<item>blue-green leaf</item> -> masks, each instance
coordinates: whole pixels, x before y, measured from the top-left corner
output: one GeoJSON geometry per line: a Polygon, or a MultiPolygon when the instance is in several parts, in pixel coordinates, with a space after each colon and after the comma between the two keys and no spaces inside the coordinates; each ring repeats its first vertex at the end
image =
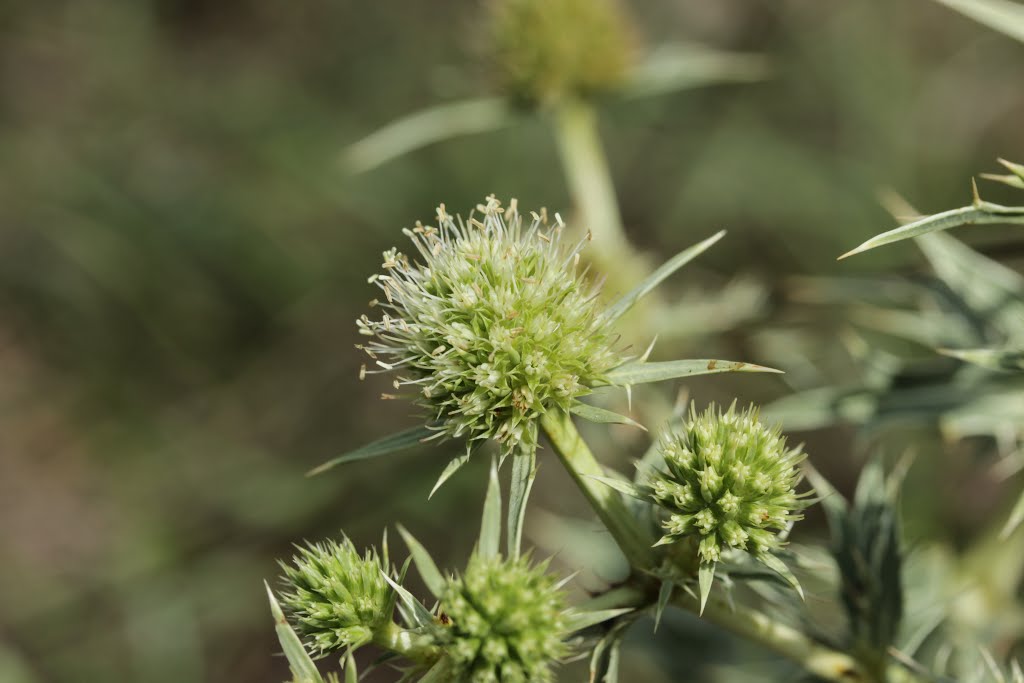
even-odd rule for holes
{"type": "Polygon", "coordinates": [[[687,377],[728,372],[759,372],[782,373],[782,371],[750,363],[733,361],[706,359],[675,360],[674,361],[627,363],[606,373],[609,384],[622,386],[640,384],[687,377]]]}
{"type": "Polygon", "coordinates": [[[376,457],[407,449],[418,445],[425,439],[437,433],[424,426],[418,426],[388,436],[375,441],[321,464],[308,472],[306,476],[314,476],[344,463],[376,457]]]}
{"type": "Polygon", "coordinates": [[[698,569],[698,583],[700,596],[700,614],[702,615],[708,599],[714,578],[716,563],[712,562],[701,562],[698,569]]]}
{"type": "Polygon", "coordinates": [[[428,495],[428,499],[432,497],[441,486],[451,477],[467,463],[471,454],[467,452],[452,459],[444,469],[428,495]]]}
{"type": "Polygon", "coordinates": [[[642,489],[636,485],[628,481],[618,478],[595,475],[584,475],[591,479],[598,481],[620,492],[632,497],[642,500],[647,500],[647,497],[642,489]]]}
{"type": "Polygon", "coordinates": [[[410,628],[418,628],[427,626],[433,623],[433,617],[429,611],[410,593],[396,582],[382,570],[381,574],[387,582],[395,591],[398,597],[400,610],[404,619],[410,628]]]}
{"type": "Polygon", "coordinates": [[[628,311],[637,301],[680,268],[688,263],[705,251],[725,235],[726,231],[722,230],[711,237],[681,252],[665,263],[647,278],[609,307],[604,315],[605,319],[609,322],[615,321],[628,311]]]}
{"type": "Polygon", "coordinates": [[[265,583],[276,630],[283,652],[288,660],[291,671],[297,683],[323,683],[323,680],[316,666],[302,644],[299,638],[286,619],[280,606],[269,585],[265,583]]]}
{"type": "Polygon", "coordinates": [[[655,616],[654,631],[656,632],[660,623],[663,613],[671,598],[674,588],[674,583],[670,580],[663,580],[660,586],[658,598],[655,608],[655,616]]]}
{"type": "Polygon", "coordinates": [[[536,445],[532,445],[527,450],[515,453],[513,458],[510,488],[506,538],[509,558],[515,558],[519,556],[527,503],[536,473],[536,445]]]}
{"type": "Polygon", "coordinates": [[[498,556],[499,548],[501,529],[501,512],[502,504],[497,462],[496,459],[492,459],[489,481],[483,510],[480,534],[478,544],[478,551],[482,557],[488,558],[498,556]]]}
{"type": "Polygon", "coordinates": [[[568,632],[576,632],[617,617],[634,611],[633,608],[615,608],[609,609],[590,611],[571,611],[567,616],[566,622],[568,632]]]}
{"type": "Polygon", "coordinates": [[[623,424],[636,427],[641,429],[647,431],[646,427],[627,416],[619,414],[609,410],[595,406],[580,402],[576,402],[570,408],[570,412],[582,418],[591,422],[605,424],[623,424]]]}
{"type": "Polygon", "coordinates": [[[409,549],[410,554],[425,585],[434,597],[438,599],[443,591],[446,583],[441,573],[427,550],[411,533],[399,524],[398,530],[409,549]]]}

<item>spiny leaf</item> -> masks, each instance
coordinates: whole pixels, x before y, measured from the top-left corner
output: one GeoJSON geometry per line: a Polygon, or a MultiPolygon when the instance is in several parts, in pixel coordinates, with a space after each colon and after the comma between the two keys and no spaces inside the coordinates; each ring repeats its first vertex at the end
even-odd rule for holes
{"type": "Polygon", "coordinates": [[[444,469],[428,495],[428,499],[432,497],[441,486],[452,476],[467,463],[470,457],[470,453],[466,453],[452,459],[444,469]]]}
{"type": "Polygon", "coordinates": [[[408,115],[386,125],[350,146],[344,153],[344,163],[351,172],[358,173],[367,171],[387,162],[428,145],[454,137],[497,129],[513,121],[513,113],[503,98],[487,97],[436,105],[408,115]]]}
{"type": "Polygon", "coordinates": [[[601,639],[596,644],[591,657],[589,683],[618,683],[619,657],[622,641],[629,626],[633,623],[633,619],[623,619],[617,621],[601,639]]]}
{"type": "Polygon", "coordinates": [[[670,580],[663,580],[660,587],[658,598],[655,608],[655,616],[654,631],[656,632],[660,623],[664,611],[671,598],[674,588],[674,583],[670,580]]]}
{"type": "Polygon", "coordinates": [[[588,478],[596,480],[622,493],[641,500],[647,500],[647,496],[642,489],[634,484],[622,479],[615,478],[596,475],[586,475],[588,478]]]}
{"type": "Polygon", "coordinates": [[[770,553],[764,553],[757,556],[758,560],[781,577],[792,587],[796,590],[801,599],[805,599],[804,593],[800,584],[797,578],[785,563],[778,557],[770,553]]]}
{"type": "Polygon", "coordinates": [[[608,372],[607,377],[610,384],[620,386],[647,383],[693,376],[731,372],[759,372],[782,373],[782,371],[754,364],[743,362],[708,359],[675,360],[674,361],[631,363],[620,366],[608,372]]]}
{"type": "Polygon", "coordinates": [[[425,426],[419,426],[384,437],[326,462],[309,471],[306,476],[313,476],[345,463],[385,455],[419,445],[425,439],[437,433],[425,426]]]}
{"type": "Polygon", "coordinates": [[[702,615],[711,590],[715,572],[715,562],[703,562],[699,565],[698,572],[698,581],[700,597],[700,609],[699,613],[702,615]]]}
{"type": "Polygon", "coordinates": [[[986,26],[1024,43],[1024,5],[1006,0],[937,0],[937,1],[986,26]]]}
{"type": "Polygon", "coordinates": [[[275,627],[283,652],[288,660],[291,671],[297,683],[323,683],[323,679],[311,658],[303,646],[301,641],[288,622],[275,596],[266,582],[265,584],[273,617],[275,621],[275,627]]]}
{"type": "Polygon", "coordinates": [[[399,532],[409,549],[410,554],[425,585],[435,598],[439,598],[444,589],[445,581],[429,553],[421,543],[407,530],[399,523],[398,528],[399,532]]]}
{"type": "Polygon", "coordinates": [[[501,530],[501,509],[502,505],[497,463],[496,459],[492,459],[489,481],[483,511],[480,534],[478,544],[478,551],[481,556],[487,558],[498,556],[501,530]]]}
{"type": "Polygon", "coordinates": [[[980,176],[986,179],[996,181],[1018,189],[1024,189],[1024,165],[1014,163],[1003,159],[997,160],[1012,173],[1005,175],[990,174],[984,173],[980,176]]]}
{"type": "Polygon", "coordinates": [[[429,611],[409,592],[389,577],[386,572],[382,571],[382,575],[395,591],[398,596],[401,611],[410,628],[416,628],[425,627],[433,623],[433,617],[429,611]]]}
{"type": "Polygon", "coordinates": [[[573,611],[568,613],[566,621],[568,632],[575,632],[617,617],[632,612],[634,608],[616,608],[610,609],[591,611],[573,611]]]}
{"type": "Polygon", "coordinates": [[[519,557],[520,552],[524,521],[528,498],[536,475],[536,444],[526,450],[515,453],[513,457],[511,481],[510,486],[506,539],[509,559],[519,557]]]}
{"type": "Polygon", "coordinates": [[[646,427],[629,417],[605,409],[580,402],[576,402],[570,408],[570,412],[578,416],[591,422],[606,424],[610,423],[615,424],[623,424],[637,427],[647,432],[646,427]]]}
{"type": "Polygon", "coordinates": [[[723,230],[711,237],[681,252],[665,263],[641,283],[609,307],[603,316],[609,322],[615,321],[628,311],[637,301],[680,268],[688,263],[705,251],[725,235],[725,231],[723,230]]]}

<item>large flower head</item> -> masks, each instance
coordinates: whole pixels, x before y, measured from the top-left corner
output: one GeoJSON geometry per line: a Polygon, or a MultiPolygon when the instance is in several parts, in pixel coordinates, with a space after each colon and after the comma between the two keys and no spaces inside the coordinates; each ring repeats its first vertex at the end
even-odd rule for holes
{"type": "Polygon", "coordinates": [[[546,563],[532,566],[525,557],[506,561],[500,556],[484,557],[474,553],[463,575],[450,579],[441,598],[440,607],[447,623],[443,626],[439,638],[450,661],[453,680],[462,683],[544,683],[552,680],[551,665],[568,654],[565,639],[569,632],[565,596],[553,577],[546,573],[546,563]]]}
{"type": "Polygon", "coordinates": [[[561,220],[549,226],[545,213],[535,214],[525,226],[513,200],[507,210],[492,196],[466,221],[449,216],[442,204],[437,213],[438,227],[419,224],[406,232],[415,249],[415,260],[394,249],[384,252],[383,273],[372,278],[384,292],[379,320],[364,315],[358,322],[361,333],[373,339],[362,347],[382,370],[396,372],[395,387],[414,387],[417,401],[428,409],[438,432],[449,437],[468,437],[470,444],[493,437],[510,451],[521,443],[536,443],[537,419],[547,409],[568,410],[573,401],[620,361],[596,300],[596,290],[588,284],[578,265],[578,250],[565,245],[561,220]]]}
{"type": "Polygon", "coordinates": [[[660,451],[664,461],[664,469],[656,473],[647,488],[650,499],[664,511],[662,545],[687,537],[699,539],[699,554],[701,562],[717,562],[724,550],[731,548],[745,550],[761,558],[782,545],[777,534],[798,518],[806,503],[794,490],[801,478],[798,466],[805,456],[799,448],[787,448],[779,429],[762,424],[754,407],[737,413],[734,406],[724,413],[713,405],[699,415],[692,408],[688,422],[679,428],[667,430],[660,439],[660,451]]]}
{"type": "Polygon", "coordinates": [[[371,549],[361,556],[348,538],[339,543],[331,540],[300,547],[291,564],[281,563],[284,587],[280,596],[282,606],[296,632],[302,637],[311,651],[323,653],[362,645],[371,641],[376,630],[389,623],[392,590],[383,576],[387,562],[371,549]]]}

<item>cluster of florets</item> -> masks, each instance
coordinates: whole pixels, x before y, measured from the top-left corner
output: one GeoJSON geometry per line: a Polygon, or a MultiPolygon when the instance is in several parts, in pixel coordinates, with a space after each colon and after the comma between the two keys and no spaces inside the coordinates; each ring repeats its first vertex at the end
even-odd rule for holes
{"type": "Polygon", "coordinates": [[[782,546],[777,534],[798,518],[806,503],[794,490],[801,478],[798,466],[805,456],[799,448],[788,449],[777,428],[770,428],[761,423],[754,407],[738,413],[734,405],[724,414],[713,405],[699,416],[693,409],[687,423],[677,429],[667,430],[660,439],[660,451],[664,461],[664,470],[657,472],[646,489],[649,496],[666,513],[662,523],[665,534],[659,543],[670,543],[685,537],[699,537],[699,557],[702,562],[717,562],[724,550],[731,548],[745,550],[756,556],[762,556],[782,546]]]}
{"type": "Polygon", "coordinates": [[[614,89],[623,82],[633,58],[635,38],[629,22],[615,0],[492,0],[491,44],[500,80],[512,98],[531,103],[540,103],[568,96],[590,95],[614,89]]]}
{"type": "Polygon", "coordinates": [[[280,596],[282,606],[292,625],[311,651],[323,653],[351,647],[358,647],[371,641],[375,631],[390,622],[389,608],[392,592],[383,575],[385,564],[372,548],[361,556],[348,538],[341,542],[327,541],[300,547],[291,564],[281,563],[284,587],[280,596]]]}
{"type": "Polygon", "coordinates": [[[378,321],[364,315],[358,322],[361,334],[374,338],[362,347],[381,369],[398,373],[395,387],[415,386],[417,401],[428,409],[439,433],[452,437],[468,437],[470,444],[490,437],[505,444],[508,452],[524,441],[536,443],[537,418],[548,409],[568,410],[575,398],[589,392],[588,387],[619,361],[595,300],[596,290],[588,285],[578,267],[578,250],[563,246],[561,220],[549,228],[545,214],[535,215],[526,229],[513,201],[507,210],[492,196],[466,222],[449,217],[443,205],[438,209],[438,228],[419,224],[407,232],[423,262],[417,262],[393,249],[384,254],[383,273],[370,278],[383,290],[384,302],[374,302],[384,311],[378,321]]]}
{"type": "Polygon", "coordinates": [[[544,683],[553,680],[551,666],[569,653],[564,640],[568,631],[564,593],[546,571],[546,562],[532,567],[526,557],[508,561],[499,556],[487,558],[474,554],[462,576],[451,579],[441,597],[440,606],[446,625],[440,627],[439,639],[450,661],[453,680],[464,683],[544,683]]]}

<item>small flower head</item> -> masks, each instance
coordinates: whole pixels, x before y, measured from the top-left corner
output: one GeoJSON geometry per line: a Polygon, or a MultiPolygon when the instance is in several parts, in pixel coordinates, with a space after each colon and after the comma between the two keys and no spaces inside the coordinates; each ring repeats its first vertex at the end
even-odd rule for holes
{"type": "Polygon", "coordinates": [[[453,680],[468,683],[543,683],[553,680],[551,665],[569,653],[564,641],[568,633],[565,597],[553,578],[546,573],[546,562],[532,567],[526,558],[506,560],[499,556],[488,558],[473,554],[463,576],[451,578],[441,598],[440,608],[448,619],[439,638],[452,664],[453,680]]]}
{"type": "Polygon", "coordinates": [[[522,442],[536,443],[536,419],[547,409],[566,409],[619,360],[595,299],[596,293],[577,268],[577,252],[563,244],[561,222],[549,228],[544,216],[535,215],[530,226],[525,228],[513,202],[507,211],[491,196],[467,222],[452,219],[442,205],[438,210],[438,227],[419,225],[407,232],[417,252],[417,262],[394,249],[384,253],[383,273],[372,278],[384,292],[380,318],[375,321],[364,315],[358,322],[361,333],[373,339],[362,347],[380,368],[397,373],[396,388],[411,387],[440,432],[449,437],[467,437],[471,443],[493,437],[510,451],[522,442]]]}
{"type": "Polygon", "coordinates": [[[511,98],[530,103],[541,103],[567,96],[585,96],[613,90],[624,81],[634,55],[634,32],[616,0],[492,0],[491,39],[494,58],[502,84],[511,98]]]}
{"type": "Polygon", "coordinates": [[[389,607],[392,590],[382,575],[386,564],[372,548],[361,557],[350,540],[346,538],[340,543],[331,540],[300,547],[291,564],[281,563],[284,587],[280,596],[282,606],[293,627],[312,651],[323,653],[365,644],[371,640],[374,631],[390,621],[389,607]]]}
{"type": "Polygon", "coordinates": [[[664,469],[656,474],[647,489],[651,500],[666,512],[662,525],[666,533],[659,543],[668,543],[691,535],[699,540],[698,553],[702,562],[717,562],[724,551],[731,548],[745,550],[760,557],[782,546],[776,534],[802,515],[798,513],[807,505],[794,489],[802,477],[797,466],[804,456],[799,448],[788,449],[777,428],[770,428],[761,423],[754,407],[739,413],[732,407],[724,413],[712,406],[699,415],[692,409],[689,421],[680,428],[667,431],[661,437],[660,450],[664,460],[664,469]]]}

